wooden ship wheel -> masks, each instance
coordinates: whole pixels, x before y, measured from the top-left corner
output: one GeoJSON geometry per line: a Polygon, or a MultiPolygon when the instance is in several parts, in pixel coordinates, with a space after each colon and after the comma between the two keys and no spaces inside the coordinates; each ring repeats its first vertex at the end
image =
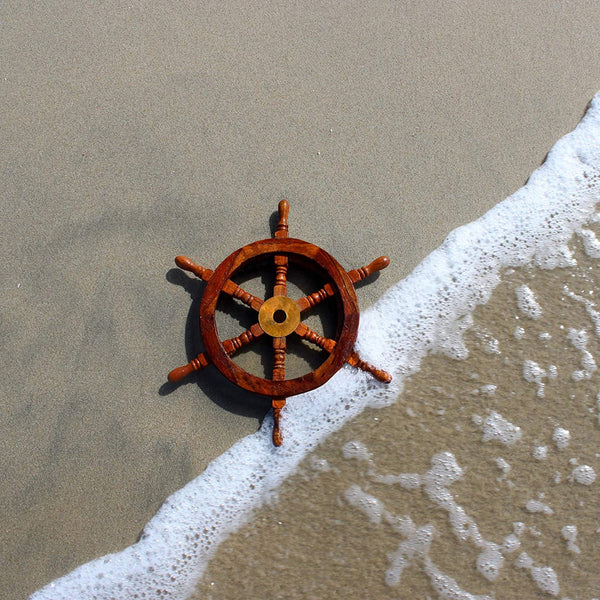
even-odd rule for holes
{"type": "Polygon", "coordinates": [[[281,446],[280,413],[288,397],[312,390],[324,384],[346,363],[368,372],[379,381],[389,383],[392,376],[362,360],[354,349],[359,323],[359,312],[354,284],[389,265],[389,259],[383,255],[364,267],[347,272],[329,253],[311,243],[288,237],[288,223],[289,203],[283,199],[278,206],[279,218],[273,238],[257,241],[240,248],[223,261],[214,271],[198,265],[185,256],[177,256],[175,260],[177,266],[196,275],[207,283],[200,305],[200,330],[205,349],[186,365],[173,369],[168,376],[169,381],[177,382],[193,372],[212,364],[228,379],[243,389],[271,398],[274,418],[273,441],[276,446],[281,446]],[[257,322],[238,336],[225,340],[219,338],[215,314],[220,294],[226,294],[242,302],[257,313],[257,322]],[[325,350],[328,356],[316,369],[302,376],[286,379],[286,358],[287,338],[293,334],[325,350]],[[238,366],[231,358],[238,350],[262,336],[272,337],[273,357],[271,378],[264,378],[250,373],[238,366]],[[271,297],[263,300],[243,289],[230,278],[249,263],[265,260],[275,267],[275,279],[271,297]],[[334,339],[322,336],[302,322],[302,314],[330,297],[336,298],[337,331],[334,339]],[[319,272],[328,282],[320,290],[293,301],[288,295],[287,275],[289,264],[319,272]]]}

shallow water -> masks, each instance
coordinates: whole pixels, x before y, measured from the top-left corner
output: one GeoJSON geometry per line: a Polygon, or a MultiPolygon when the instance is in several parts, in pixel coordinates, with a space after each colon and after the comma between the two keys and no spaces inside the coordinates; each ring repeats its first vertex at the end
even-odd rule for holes
{"type": "Polygon", "coordinates": [[[600,572],[597,565],[600,535],[595,474],[600,476],[600,373],[600,316],[595,298],[600,295],[600,260],[585,254],[580,237],[571,241],[577,265],[549,270],[531,267],[506,271],[488,303],[475,310],[473,325],[464,335],[469,357],[459,360],[440,354],[428,357],[392,406],[366,410],[310,453],[272,501],[258,512],[252,521],[226,540],[212,559],[194,598],[228,599],[235,598],[475,598],[593,598],[600,594],[600,572]]]}

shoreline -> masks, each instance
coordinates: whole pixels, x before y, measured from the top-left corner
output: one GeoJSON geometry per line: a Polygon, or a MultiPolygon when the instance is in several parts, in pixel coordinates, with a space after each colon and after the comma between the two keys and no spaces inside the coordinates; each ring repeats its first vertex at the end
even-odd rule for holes
{"type": "Polygon", "coordinates": [[[6,508],[5,527],[0,537],[1,596],[18,600],[86,561],[131,545],[167,497],[202,472],[211,461],[258,427],[268,405],[230,388],[211,375],[173,390],[165,387],[166,374],[194,351],[193,325],[200,290],[172,273],[174,256],[184,253],[212,269],[238,246],[269,235],[268,217],[282,197],[292,202],[292,234],[323,247],[350,270],[386,253],[393,260],[376,284],[359,289],[361,311],[374,304],[387,287],[407,276],[455,228],[479,217],[521,186],[556,141],[575,127],[600,81],[597,47],[600,18],[594,4],[555,8],[540,19],[538,3],[525,2],[516,7],[475,7],[468,3],[388,3],[375,8],[311,2],[300,10],[283,4],[251,7],[240,1],[219,6],[123,5],[112,1],[97,7],[7,4],[5,15],[3,93],[5,151],[1,168],[5,197],[2,226],[3,334],[2,363],[2,472],[6,474],[0,502],[6,508]]]}

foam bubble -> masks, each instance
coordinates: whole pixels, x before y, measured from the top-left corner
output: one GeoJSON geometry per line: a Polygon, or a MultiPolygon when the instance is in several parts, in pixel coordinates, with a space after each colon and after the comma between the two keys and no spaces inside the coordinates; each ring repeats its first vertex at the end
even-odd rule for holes
{"type": "Polygon", "coordinates": [[[514,332],[514,337],[519,340],[523,338],[525,334],[525,330],[524,328],[520,326],[516,326],[514,332]]]}
{"type": "Polygon", "coordinates": [[[369,461],[371,457],[371,454],[363,443],[359,441],[349,441],[344,445],[342,450],[344,458],[353,459],[361,461],[369,461]]]}
{"type": "Polygon", "coordinates": [[[482,349],[485,353],[490,354],[501,354],[499,346],[499,341],[493,336],[488,332],[484,330],[480,330],[475,332],[475,334],[479,341],[482,349]]]}
{"type": "Polygon", "coordinates": [[[553,596],[557,596],[559,593],[559,585],[558,578],[554,570],[550,567],[543,567],[535,566],[530,569],[531,576],[539,589],[544,592],[553,596]]]}
{"type": "Polygon", "coordinates": [[[596,478],[596,474],[594,470],[591,466],[585,465],[581,465],[574,468],[573,470],[570,479],[582,485],[590,486],[594,482],[596,478]]]}
{"type": "Polygon", "coordinates": [[[499,457],[495,459],[494,459],[498,468],[505,474],[509,473],[511,469],[511,468],[510,464],[503,458],[499,457]]]}
{"type": "Polygon", "coordinates": [[[554,429],[552,439],[559,450],[563,450],[569,445],[570,439],[570,432],[566,429],[559,427],[554,429]]]}
{"type": "Polygon", "coordinates": [[[600,258],[600,242],[597,238],[595,234],[592,230],[581,228],[577,233],[581,240],[583,245],[584,251],[589,257],[594,258],[600,258]]]}
{"type": "Polygon", "coordinates": [[[572,373],[572,379],[575,381],[579,381],[585,379],[590,379],[592,375],[597,369],[596,363],[591,353],[587,350],[588,336],[586,331],[569,328],[567,337],[574,347],[580,351],[582,355],[581,362],[581,369],[577,370],[572,373]]]}
{"type": "Polygon", "coordinates": [[[344,493],[344,497],[350,505],[358,509],[373,523],[380,523],[382,519],[384,508],[381,502],[375,497],[366,493],[357,485],[353,483],[344,493]]]}
{"type": "Polygon", "coordinates": [[[476,560],[476,569],[489,581],[495,581],[498,577],[500,570],[504,563],[504,558],[498,546],[494,544],[488,544],[478,556],[476,560]]]}
{"type": "Polygon", "coordinates": [[[547,378],[552,378],[553,374],[551,370],[547,371],[540,366],[539,364],[532,360],[525,360],[523,364],[523,378],[529,382],[536,383],[538,387],[536,394],[538,398],[543,398],[545,395],[545,383],[542,381],[547,378]]]}
{"type": "Polygon", "coordinates": [[[312,455],[309,460],[309,464],[315,471],[322,472],[330,472],[331,468],[327,460],[323,458],[318,458],[312,455]]]}
{"type": "Polygon", "coordinates": [[[413,525],[413,531],[409,533],[407,540],[400,543],[399,547],[390,557],[390,565],[385,574],[385,581],[387,585],[392,586],[398,585],[405,568],[416,562],[418,558],[423,559],[427,553],[435,532],[434,527],[430,525],[416,529],[413,525]]]}
{"type": "Polygon", "coordinates": [[[558,578],[555,572],[552,568],[547,566],[541,567],[535,565],[533,560],[527,553],[522,552],[515,563],[515,566],[528,570],[534,582],[541,591],[553,596],[557,596],[560,590],[558,578]]]}
{"type": "Polygon", "coordinates": [[[576,525],[565,525],[561,530],[561,534],[563,538],[567,543],[567,550],[573,553],[578,554],[581,552],[580,548],[576,545],[576,540],[578,532],[576,525]]]}
{"type": "Polygon", "coordinates": [[[514,534],[509,534],[503,539],[502,547],[505,553],[508,554],[512,553],[519,549],[521,545],[519,538],[514,534]]]}
{"type": "Polygon", "coordinates": [[[489,384],[482,386],[480,389],[481,393],[489,396],[493,396],[497,390],[497,386],[493,384],[489,384]]]}
{"type": "Polygon", "coordinates": [[[522,435],[521,428],[512,424],[496,411],[492,411],[492,413],[487,417],[483,423],[483,434],[482,441],[486,442],[492,440],[508,446],[513,445],[520,439],[522,435]]]}
{"type": "Polygon", "coordinates": [[[563,285],[563,290],[567,295],[578,302],[582,303],[585,307],[587,313],[594,324],[595,335],[600,339],[600,313],[596,310],[593,302],[579,295],[572,292],[567,285],[563,285]]]}
{"type": "Polygon", "coordinates": [[[442,600],[493,600],[493,597],[486,595],[475,595],[463,590],[453,578],[441,572],[430,559],[425,561],[425,570],[429,577],[432,586],[442,600]]]}
{"type": "Polygon", "coordinates": [[[517,298],[517,305],[522,314],[531,319],[536,320],[540,318],[542,314],[542,309],[538,302],[534,293],[527,285],[522,285],[515,289],[515,293],[517,298]]]}
{"type": "MultiPolygon", "coordinates": [[[[566,242],[592,218],[598,197],[596,188],[600,173],[600,96],[596,96],[576,130],[559,141],[549,153],[546,162],[532,174],[526,185],[475,222],[457,229],[406,278],[388,291],[377,304],[362,314],[356,348],[364,359],[390,372],[395,380],[389,388],[346,366],[321,389],[289,399],[283,414],[284,446],[274,449],[271,440],[272,418],[265,418],[260,431],[240,441],[209,465],[204,473],[169,498],[145,528],[139,542],[121,552],[92,561],[32,595],[32,600],[129,600],[156,596],[156,589],[173,600],[182,600],[189,595],[218,544],[252,516],[254,509],[270,499],[275,490],[319,442],[367,407],[385,406],[396,400],[404,377],[414,372],[427,352],[443,352],[459,358],[467,355],[462,335],[472,322],[470,311],[488,300],[504,269],[534,263],[543,267],[564,266],[573,260],[566,242]]],[[[476,597],[451,593],[457,584],[424,560],[433,584],[441,597],[476,597]]],[[[550,571],[530,571],[552,594],[559,588],[550,571]]]]}

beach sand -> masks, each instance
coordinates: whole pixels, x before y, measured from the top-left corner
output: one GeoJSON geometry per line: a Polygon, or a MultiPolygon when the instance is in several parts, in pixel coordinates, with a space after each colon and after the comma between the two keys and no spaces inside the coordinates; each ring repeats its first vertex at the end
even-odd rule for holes
{"type": "Polygon", "coordinates": [[[211,369],[178,386],[166,385],[166,373],[198,352],[195,322],[202,286],[173,268],[173,258],[181,253],[212,269],[237,247],[270,235],[269,221],[281,197],[291,201],[290,234],[322,246],[350,270],[386,253],[393,263],[373,284],[358,289],[361,309],[373,303],[385,289],[405,276],[457,226],[472,221],[523,184],[555,141],[577,124],[600,81],[597,45],[600,20],[594,3],[551,4],[542,17],[538,2],[475,6],[468,2],[306,3],[149,3],[109,1],[93,7],[76,3],[5,3],[2,22],[2,236],[2,316],[0,448],[2,527],[0,534],[0,596],[17,600],[84,562],[131,544],[167,496],[198,474],[237,439],[256,430],[269,404],[227,384],[211,369]]]}

